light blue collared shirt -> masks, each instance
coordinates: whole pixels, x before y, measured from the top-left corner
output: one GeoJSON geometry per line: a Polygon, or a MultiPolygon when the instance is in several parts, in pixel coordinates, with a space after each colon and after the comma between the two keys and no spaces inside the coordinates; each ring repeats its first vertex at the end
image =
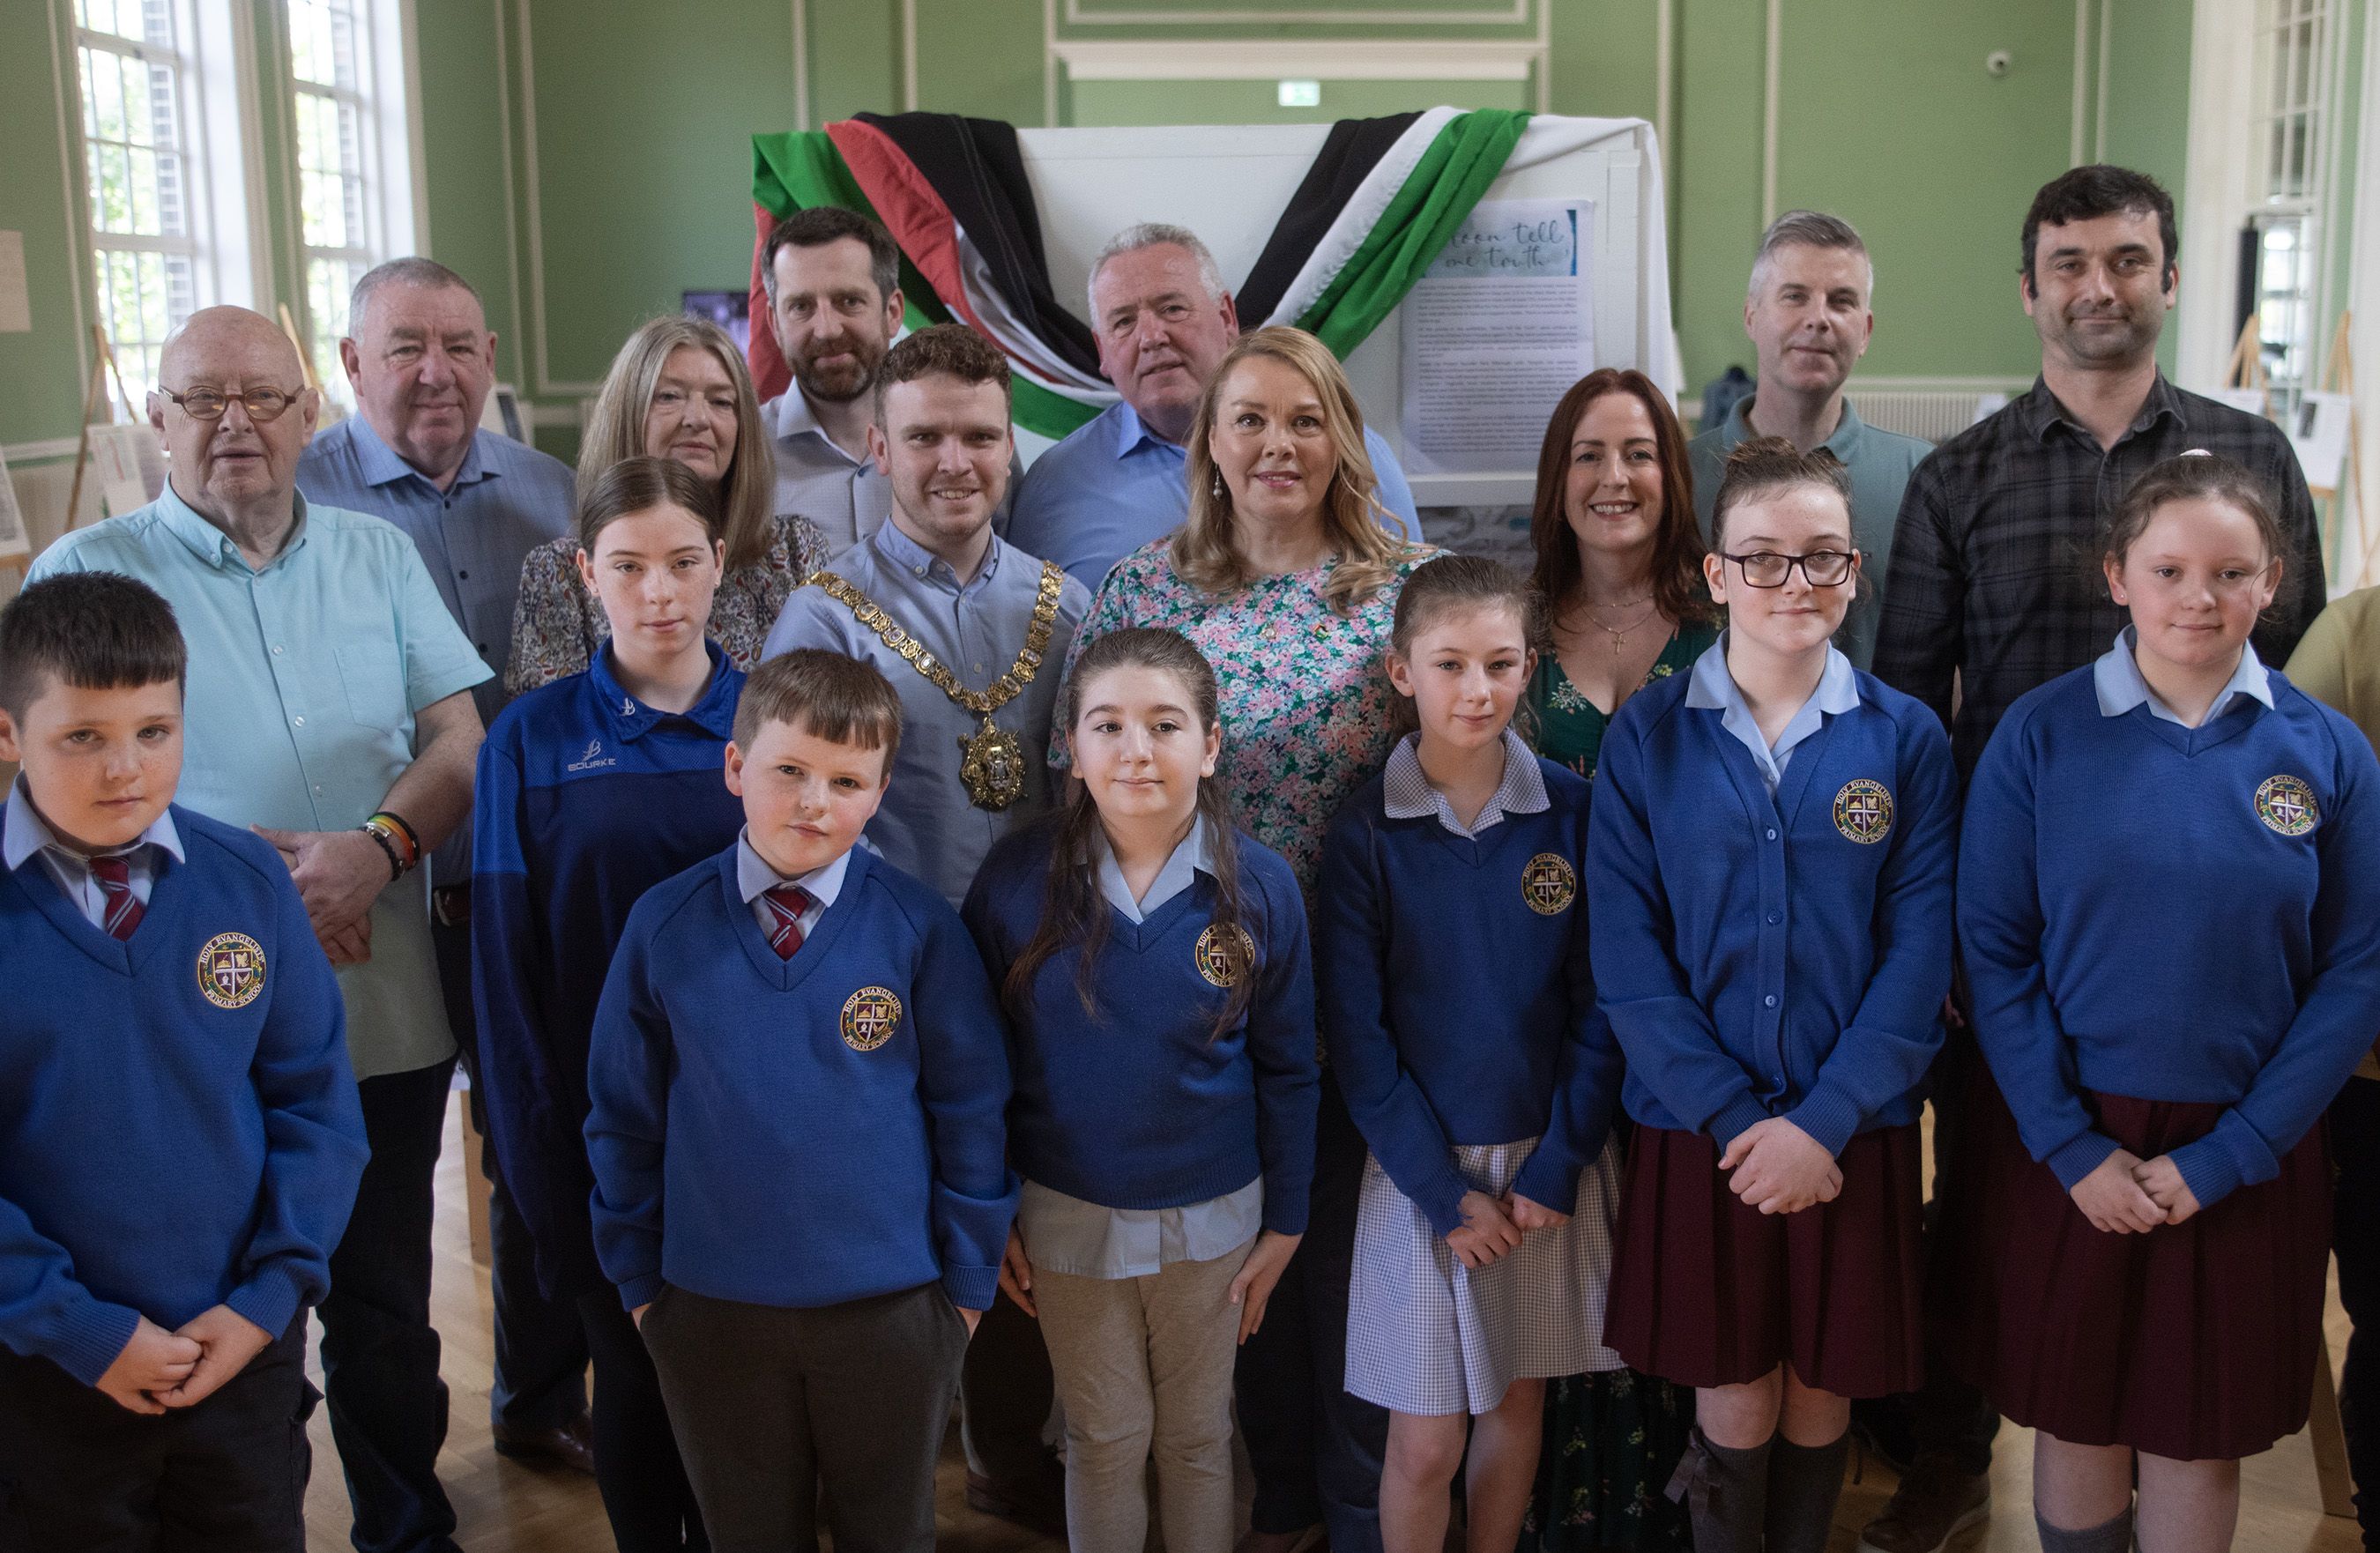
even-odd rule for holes
{"type": "Polygon", "coordinates": [[[1829,645],[1817,687],[1770,746],[1767,741],[1726,664],[1727,633],[1722,632],[1718,640],[1695,661],[1684,705],[1690,708],[1722,710],[1722,726],[1749,751],[1773,799],[1797,746],[1822,729],[1825,715],[1838,715],[1856,709],[1861,703],[1854,667],[1841,650],[1829,645]]]}
{"type": "Polygon", "coordinates": [[[789,883],[808,892],[809,904],[797,916],[797,926],[806,941],[838,897],[847,871],[850,854],[849,848],[827,864],[791,879],[778,873],[749,843],[747,827],[740,832],[737,846],[737,884],[742,899],[752,911],[765,936],[773,933],[777,924],[771,908],[759,899],[770,889],[789,883]]]}
{"type": "MultiPolygon", "coordinates": [[[[2141,673],[2134,655],[2135,627],[2127,625],[2117,637],[2111,649],[2094,661],[2094,686],[2102,716],[2119,717],[2146,703],[2152,715],[2182,727],[2192,726],[2156,695],[2141,673]]],[[[2275,704],[2267,672],[2252,644],[2243,643],[2239,665],[2211,703],[2202,726],[2240,709],[2246,700],[2260,703],[2269,710],[2275,704]]]]}
{"type": "Polygon", "coordinates": [[[1391,751],[1384,773],[1384,811],[1388,818],[1403,819],[1437,817],[1447,831],[1472,839],[1510,814],[1538,813],[1550,806],[1536,756],[1508,725],[1501,737],[1505,768],[1498,788],[1479,811],[1469,828],[1463,827],[1443,794],[1430,784],[1418,758],[1418,733],[1406,734],[1391,751]]]}
{"type": "MultiPolygon", "coordinates": [[[[993,722],[1022,743],[1025,792],[1010,807],[996,812],[973,807],[959,776],[964,745],[980,730],[982,718],[962,707],[818,586],[799,588],[788,599],[762,649],[766,659],[803,647],[828,649],[869,662],[884,673],[901,698],[905,724],[887,795],[867,832],[889,864],[922,880],[955,905],[963,900],[981,860],[997,840],[1051,807],[1057,787],[1047,763],[1051,722],[1068,645],[1089,607],[1090,597],[1079,582],[1064,580],[1049,643],[1030,683],[994,714],[993,722]]],[[[995,537],[978,574],[962,588],[953,569],[888,521],[871,539],[834,558],[830,567],[883,610],[965,686],[980,691],[1015,664],[1039,597],[1041,561],[995,537]]]]}
{"type": "Polygon", "coordinates": [[[827,435],[797,384],[759,407],[760,420],[772,438],[775,465],[775,515],[797,515],[815,523],[827,539],[827,555],[832,557],[885,527],[892,509],[891,485],[866,454],[855,458],[827,435]]]}
{"type": "Polygon", "coordinates": [[[1204,815],[1194,815],[1192,829],[1169,855],[1144,895],[1135,900],[1104,828],[1093,827],[1091,847],[1096,858],[1097,880],[1104,898],[1135,925],[1193,884],[1196,871],[1215,875],[1210,828],[1204,815]]]}
{"type": "MultiPolygon", "coordinates": [[[[113,571],[144,581],[170,602],[188,648],[184,767],[176,801],[225,824],[311,831],[352,829],[381,807],[390,788],[413,761],[416,713],[491,676],[444,605],[411,539],[386,521],[294,496],[297,523],[279,555],[253,570],[230,538],[187,505],[170,484],[149,506],[65,535],[34,563],[32,580],[68,571],[113,571]]],[[[370,959],[339,969],[352,1062],[358,1079],[426,1068],[454,1054],[429,936],[427,869],[385,887],[370,912],[370,959]]]]}
{"type": "MultiPolygon", "coordinates": [[[[104,928],[106,913],[105,892],[91,871],[91,857],[64,844],[38,812],[21,776],[10,786],[6,807],[5,835],[0,835],[0,862],[11,873],[38,853],[62,891],[93,926],[104,928]]],[[[160,850],[180,863],[186,855],[169,809],[164,811],[134,842],[95,855],[121,855],[127,859],[129,891],[145,907],[162,867],[160,850]]]]}
{"type": "MultiPolygon", "coordinates": [[[[1056,562],[1088,588],[1096,589],[1118,559],[1179,528],[1187,517],[1186,450],[1149,432],[1129,403],[1119,401],[1038,456],[1015,488],[1005,534],[1018,548],[1056,562]]],[[[1405,538],[1417,539],[1421,532],[1413,496],[1395,453],[1368,427],[1364,440],[1378,482],[1378,499],[1395,517],[1405,538]]]]}
{"type": "MultiPolygon", "coordinates": [[[[508,699],[501,675],[511,653],[514,618],[524,562],[531,552],[572,530],[575,509],[574,477],[562,461],[484,429],[477,431],[449,487],[443,491],[384,443],[359,413],[317,435],[300,457],[297,476],[299,491],[310,501],[384,518],[412,538],[441,599],[492,673],[473,692],[484,725],[491,725],[508,699]]],[[[434,880],[442,886],[469,881],[471,825],[466,820],[433,855],[434,880]]]]}

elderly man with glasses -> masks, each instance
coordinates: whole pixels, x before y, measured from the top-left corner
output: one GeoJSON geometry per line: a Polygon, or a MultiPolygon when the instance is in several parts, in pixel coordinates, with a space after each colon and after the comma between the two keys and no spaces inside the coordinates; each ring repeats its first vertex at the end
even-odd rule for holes
{"type": "Polygon", "coordinates": [[[199,311],[167,342],[148,415],[169,453],[169,488],[149,506],[65,536],[36,562],[33,578],[67,571],[117,571],[150,584],[169,601],[189,649],[182,803],[225,822],[249,825],[279,847],[338,975],[371,1154],[321,1310],[326,1396],[355,1512],[358,1548],[454,1553],[455,1516],[434,1472],[448,1410],[429,1311],[432,1180],[455,1052],[431,953],[424,859],[468,812],[481,721],[468,691],[491,673],[447,611],[411,540],[382,520],[304,500],[294,482],[320,408],[289,341],[263,316],[228,306],[199,311]]]}

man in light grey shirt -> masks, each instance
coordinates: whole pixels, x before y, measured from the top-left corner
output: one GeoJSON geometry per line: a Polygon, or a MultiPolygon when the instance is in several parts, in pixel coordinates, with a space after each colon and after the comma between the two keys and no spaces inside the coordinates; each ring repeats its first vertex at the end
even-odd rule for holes
{"type": "Polygon", "coordinates": [[[869,217],[832,206],[799,211],[777,224],[763,244],[762,274],[774,336],[795,380],[792,388],[761,406],[761,419],[773,439],[777,475],[776,513],[808,516],[825,533],[832,555],[880,529],[892,509],[891,484],[869,453],[868,432],[873,391],[890,344],[902,326],[905,303],[898,283],[898,249],[887,232],[869,217]]]}

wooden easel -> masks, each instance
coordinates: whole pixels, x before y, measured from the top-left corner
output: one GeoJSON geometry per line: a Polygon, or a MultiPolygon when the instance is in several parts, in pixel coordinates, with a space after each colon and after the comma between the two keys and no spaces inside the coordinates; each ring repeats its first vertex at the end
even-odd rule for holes
{"type": "Polygon", "coordinates": [[[2260,323],[2260,314],[2252,312],[2242,324],[2226,370],[2222,386],[2251,389],[2267,397],[2261,412],[2269,415],[2269,396],[2268,381],[2262,362],[2260,323]]]}
{"type": "Polygon", "coordinates": [[[91,327],[96,351],[79,424],[79,443],[66,516],[68,529],[77,525],[80,493],[90,456],[90,428],[98,405],[104,394],[106,379],[111,372],[115,375],[119,402],[125,411],[126,424],[138,424],[119,368],[103,328],[95,322],[91,327]]]}

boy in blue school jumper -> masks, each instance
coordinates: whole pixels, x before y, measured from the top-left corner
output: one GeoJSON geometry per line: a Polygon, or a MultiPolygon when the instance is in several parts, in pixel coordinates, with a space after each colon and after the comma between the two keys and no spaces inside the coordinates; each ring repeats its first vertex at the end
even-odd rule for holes
{"type": "Polygon", "coordinates": [[[933,1473],[967,1339],[993,1295],[1018,1188],[1006,1165],[1003,1112],[1011,1091],[1004,1023],[981,962],[958,916],[935,892],[853,845],[881,799],[901,730],[898,694],[874,667],[823,649],[800,649],[766,662],[747,680],[726,754],[726,782],[744,802],[747,828],[735,846],[649,891],[631,913],[597,1011],[588,1083],[596,1251],[650,1347],[712,1546],[722,1550],[813,1547],[820,1486],[841,1553],[929,1553],[933,1546],[933,1473]]]}
{"type": "Polygon", "coordinates": [[[181,767],[185,647],[166,601],[128,576],[67,573],[28,587],[0,617],[0,759],[21,764],[0,826],[0,961],[13,975],[0,1019],[0,1537],[10,1549],[303,1550],[304,1422],[317,1398],[303,1374],[306,1312],[327,1291],[329,1257],[346,1224],[367,1155],[360,1107],[346,1049],[343,1001],[287,869],[268,843],[171,805],[181,767]]]}

